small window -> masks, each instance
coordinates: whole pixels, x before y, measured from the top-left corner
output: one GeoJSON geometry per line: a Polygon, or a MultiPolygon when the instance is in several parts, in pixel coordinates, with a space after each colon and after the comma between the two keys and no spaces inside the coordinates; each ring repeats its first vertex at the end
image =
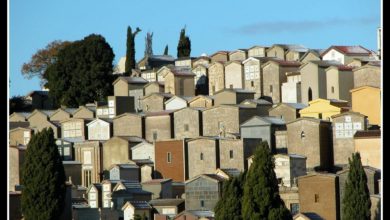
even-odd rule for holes
{"type": "Polygon", "coordinates": [[[322,119],[322,113],[319,113],[319,119],[322,119]]]}
{"type": "Polygon", "coordinates": [[[213,84],[212,89],[213,94],[215,91],[215,86],[213,84]]]}
{"type": "Polygon", "coordinates": [[[273,91],[273,87],[274,86],[270,85],[270,93],[274,92],[273,91]]]}
{"type": "Polygon", "coordinates": [[[334,93],[334,86],[331,87],[331,92],[334,93]]]}
{"type": "Polygon", "coordinates": [[[317,194],[315,194],[315,203],[318,203],[319,201],[319,195],[317,194]]]}
{"type": "Polygon", "coordinates": [[[251,86],[254,87],[254,81],[251,81],[251,86]]]}
{"type": "Polygon", "coordinates": [[[187,131],[189,130],[189,125],[188,124],[184,124],[184,130],[187,131]]]}
{"type": "Polygon", "coordinates": [[[301,133],[301,138],[304,138],[305,136],[305,134],[303,130],[301,133]]]}
{"type": "Polygon", "coordinates": [[[171,156],[171,152],[167,152],[167,162],[170,163],[171,163],[171,158],[172,160],[171,156]]]}
{"type": "Polygon", "coordinates": [[[233,150],[230,150],[229,155],[230,153],[230,159],[234,158],[233,157],[233,150]]]}
{"type": "Polygon", "coordinates": [[[203,160],[203,153],[201,153],[200,156],[200,160],[203,160]]]}
{"type": "Polygon", "coordinates": [[[230,84],[230,89],[234,88],[233,87],[233,84],[230,84]]]}
{"type": "Polygon", "coordinates": [[[157,131],[153,131],[153,140],[156,141],[157,139],[157,131]]]}
{"type": "Polygon", "coordinates": [[[204,207],[204,201],[202,199],[200,202],[201,207],[204,207]]]}

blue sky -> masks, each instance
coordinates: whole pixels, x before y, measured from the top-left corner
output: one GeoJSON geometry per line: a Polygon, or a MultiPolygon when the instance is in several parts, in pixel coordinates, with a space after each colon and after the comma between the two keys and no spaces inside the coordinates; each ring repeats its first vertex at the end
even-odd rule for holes
{"type": "Polygon", "coordinates": [[[143,56],[146,32],[154,32],[153,39],[153,54],[162,54],[166,44],[169,44],[169,54],[176,56],[176,50],[180,29],[186,24],[192,47],[191,56],[198,56],[202,53],[211,54],[219,50],[232,50],[240,48],[248,48],[254,45],[271,45],[276,43],[301,44],[307,47],[317,49],[327,48],[331,45],[361,45],[369,49],[376,50],[376,30],[381,22],[381,0],[329,0],[325,1],[301,0],[296,1],[282,0],[263,1],[255,0],[248,1],[226,0],[214,0],[210,1],[202,0],[193,1],[175,0],[156,1],[146,0],[68,0],[64,1],[54,0],[10,0],[9,43],[9,57],[10,96],[19,95],[24,95],[33,90],[40,90],[39,79],[35,78],[30,80],[23,78],[20,70],[23,63],[28,62],[33,54],[53,40],[79,40],[92,33],[101,34],[113,48],[115,56],[114,64],[126,53],[126,31],[128,24],[134,29],[138,26],[143,30],[136,36],[136,55],[137,61],[143,56]]]}

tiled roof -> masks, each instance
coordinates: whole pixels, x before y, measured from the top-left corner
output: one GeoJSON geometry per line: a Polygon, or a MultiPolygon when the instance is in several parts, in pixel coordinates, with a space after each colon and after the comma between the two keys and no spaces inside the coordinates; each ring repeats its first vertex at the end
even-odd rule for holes
{"type": "Polygon", "coordinates": [[[326,53],[332,49],[334,49],[344,54],[349,55],[367,55],[367,56],[371,54],[371,51],[359,45],[360,46],[332,46],[322,53],[321,56],[325,55],[326,53]]]}
{"type": "Polygon", "coordinates": [[[335,66],[344,65],[341,63],[336,61],[330,60],[318,60],[314,61],[308,61],[315,64],[316,64],[320,67],[326,68],[331,66],[335,66]]]}
{"type": "Polygon", "coordinates": [[[67,108],[63,109],[63,110],[70,114],[72,114],[76,111],[77,111],[78,108],[67,108]]]}
{"type": "Polygon", "coordinates": [[[40,111],[49,117],[57,110],[38,110],[40,111]]]}
{"type": "Polygon", "coordinates": [[[153,161],[152,161],[149,159],[135,159],[131,160],[134,161],[138,166],[147,165],[145,164],[151,165],[149,164],[153,165],[154,164],[153,161]]]}
{"type": "Polygon", "coordinates": [[[149,57],[149,60],[162,61],[174,61],[175,59],[175,58],[169,55],[153,55],[149,57]]]}
{"type": "Polygon", "coordinates": [[[225,169],[220,168],[220,170],[221,170],[227,174],[228,175],[232,177],[235,177],[240,175],[241,171],[237,169],[233,168],[226,169],[224,168],[225,169]]]}
{"type": "Polygon", "coordinates": [[[20,127],[24,128],[28,128],[30,124],[28,121],[23,121],[25,122],[9,122],[9,128],[10,130],[20,127]]]}
{"type": "Polygon", "coordinates": [[[245,102],[250,102],[255,103],[261,105],[272,105],[272,103],[266,100],[262,99],[247,99],[242,102],[241,103],[241,104],[245,102]]]}
{"type": "Polygon", "coordinates": [[[264,117],[259,117],[262,119],[270,123],[271,124],[280,125],[284,125],[286,124],[284,120],[284,119],[278,117],[268,116],[262,116],[264,117]]]}
{"type": "Polygon", "coordinates": [[[209,210],[187,210],[184,212],[187,212],[195,216],[202,217],[214,217],[214,212],[209,210]]]}
{"type": "Polygon", "coordinates": [[[294,61],[288,61],[276,59],[273,59],[269,61],[273,61],[277,63],[281,66],[292,67],[298,67],[302,64],[300,62],[294,61]]]}
{"type": "Polygon", "coordinates": [[[177,110],[163,110],[165,111],[153,112],[146,112],[146,117],[151,116],[159,116],[168,115],[176,111],[177,110]]]}
{"type": "Polygon", "coordinates": [[[143,201],[129,201],[134,208],[139,209],[151,209],[151,206],[147,203],[149,202],[143,201]]]}
{"type": "Polygon", "coordinates": [[[218,181],[219,182],[225,181],[226,179],[216,174],[201,174],[208,177],[209,177],[218,181]]]}
{"type": "Polygon", "coordinates": [[[146,141],[146,140],[140,137],[136,136],[116,136],[124,140],[126,140],[130,142],[142,142],[146,141]]]}
{"type": "Polygon", "coordinates": [[[141,77],[128,77],[120,76],[122,77],[118,77],[118,79],[127,81],[128,83],[141,84],[147,84],[148,82],[148,81],[141,77]]]}

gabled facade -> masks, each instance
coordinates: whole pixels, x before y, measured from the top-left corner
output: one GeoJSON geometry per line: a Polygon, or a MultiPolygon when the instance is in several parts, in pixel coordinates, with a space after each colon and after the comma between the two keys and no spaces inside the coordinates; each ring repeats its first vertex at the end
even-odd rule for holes
{"type": "Polygon", "coordinates": [[[124,113],[113,118],[113,135],[116,136],[136,136],[144,138],[145,137],[144,132],[145,134],[144,127],[144,114],[124,113]]]}
{"type": "Polygon", "coordinates": [[[345,100],[349,102],[350,104],[351,100],[351,95],[349,91],[354,88],[354,76],[352,71],[352,67],[344,66],[331,66],[324,71],[326,71],[327,87],[327,95],[328,99],[334,99],[345,100]]]}
{"type": "Polygon", "coordinates": [[[307,158],[306,162],[306,166],[309,172],[310,171],[317,168],[321,170],[326,170],[330,169],[333,165],[333,152],[332,147],[331,124],[330,122],[321,120],[320,119],[310,118],[303,117],[291,122],[286,124],[287,128],[287,146],[289,154],[296,154],[304,156],[307,158]]]}
{"type": "Polygon", "coordinates": [[[218,106],[224,104],[238,104],[245,100],[250,99],[254,99],[256,93],[250,90],[238,89],[224,89],[219,91],[214,94],[214,106],[218,106]]]}
{"type": "Polygon", "coordinates": [[[294,72],[286,72],[287,82],[282,83],[281,90],[282,97],[281,99],[283,103],[300,103],[302,99],[301,96],[301,76],[300,72],[296,71],[292,71],[294,72]]]}
{"type": "Polygon", "coordinates": [[[211,63],[209,67],[208,68],[208,79],[209,95],[213,95],[216,92],[221,90],[225,88],[225,72],[224,63],[226,62],[217,61],[212,63],[211,63]]]}
{"type": "Polygon", "coordinates": [[[359,113],[353,112],[345,112],[345,113],[334,115],[332,117],[333,144],[333,148],[334,162],[335,166],[344,167],[348,165],[348,158],[354,153],[355,149],[354,136],[357,131],[367,130],[367,117],[359,113]]]}
{"type": "Polygon", "coordinates": [[[361,67],[353,69],[354,87],[355,88],[363,86],[370,86],[378,88],[381,88],[381,65],[377,63],[369,63],[361,67]]]}
{"type": "Polygon", "coordinates": [[[153,93],[146,96],[145,96],[141,99],[143,112],[154,112],[163,111],[165,108],[165,104],[164,106],[165,101],[166,101],[172,97],[173,97],[173,95],[168,93],[153,93]]]}
{"type": "Polygon", "coordinates": [[[300,110],[299,113],[301,117],[310,117],[327,120],[331,121],[333,115],[339,114],[344,112],[349,111],[349,105],[347,101],[341,100],[336,100],[332,99],[328,100],[324,99],[316,99],[314,100],[309,102],[309,106],[300,110]]]}
{"type": "Polygon", "coordinates": [[[154,112],[150,112],[146,114],[145,119],[145,139],[150,142],[154,142],[160,140],[165,140],[169,139],[174,138],[173,123],[173,114],[174,110],[166,110],[168,111],[154,112]]]}
{"type": "Polygon", "coordinates": [[[132,136],[127,136],[115,137],[115,136],[107,140],[103,145],[103,151],[102,149],[103,156],[102,167],[105,172],[109,171],[109,170],[113,164],[124,164],[128,163],[131,157],[131,148],[136,145],[144,141],[144,139],[138,137],[132,136]]]}
{"type": "Polygon", "coordinates": [[[9,117],[9,121],[12,122],[24,122],[28,120],[26,119],[30,116],[31,112],[16,112],[12,113],[9,117]]]}
{"type": "Polygon", "coordinates": [[[246,49],[240,49],[233,51],[229,52],[229,61],[240,61],[240,62],[246,59],[247,59],[248,55],[248,50],[246,49]]]}
{"type": "Polygon", "coordinates": [[[281,91],[282,83],[287,82],[286,72],[298,71],[301,63],[294,61],[284,61],[275,59],[268,62],[262,65],[263,79],[263,95],[272,98],[273,103],[278,103],[282,101],[282,93],[281,91]]]}
{"type": "Polygon", "coordinates": [[[175,139],[194,138],[200,136],[202,136],[202,109],[198,108],[194,108],[188,107],[176,111],[173,113],[174,125],[174,133],[175,139]]]}
{"type": "Polygon", "coordinates": [[[172,179],[175,182],[184,182],[186,179],[186,162],[185,155],[186,155],[184,140],[167,140],[163,141],[155,141],[155,168],[156,178],[172,179]]]}
{"type": "Polygon", "coordinates": [[[95,118],[96,108],[96,106],[79,106],[79,107],[73,114],[73,118],[77,118],[88,119],[95,118]]]}
{"type": "Polygon", "coordinates": [[[29,127],[35,131],[33,132],[38,132],[44,129],[45,128],[52,128],[54,133],[54,138],[60,138],[61,136],[61,125],[57,122],[49,121],[49,118],[53,111],[46,111],[34,110],[31,114],[27,119],[29,123],[29,127]]]}
{"type": "Polygon", "coordinates": [[[244,77],[243,70],[244,70],[243,66],[240,61],[234,60],[235,61],[230,61],[224,64],[225,68],[225,88],[236,89],[243,89],[244,87],[244,77]]]}
{"type": "Polygon", "coordinates": [[[89,186],[86,192],[87,193],[88,203],[91,209],[92,208],[98,208],[102,207],[102,198],[101,194],[102,186],[100,183],[94,183],[89,186]]]}
{"type": "Polygon", "coordinates": [[[143,87],[148,83],[148,81],[141,77],[125,77],[121,76],[123,77],[118,77],[112,84],[114,88],[114,96],[133,96],[134,98],[134,108],[136,109],[140,109],[140,104],[138,100],[144,95],[143,91],[143,87]]]}
{"type": "Polygon", "coordinates": [[[61,137],[64,139],[75,140],[83,141],[88,139],[88,131],[87,124],[92,121],[89,119],[71,118],[60,122],[62,123],[61,124],[61,129],[62,133],[61,137]]]}
{"type": "Polygon", "coordinates": [[[192,71],[195,75],[194,84],[195,82],[195,90],[196,88],[195,94],[202,94],[207,95],[208,93],[208,64],[198,64],[192,68],[192,71]]]}
{"type": "Polygon", "coordinates": [[[248,57],[265,57],[266,55],[266,50],[269,48],[265,46],[261,46],[255,45],[257,46],[254,46],[248,49],[248,57]]]}
{"type": "Polygon", "coordinates": [[[381,130],[368,130],[366,131],[357,131],[354,136],[355,152],[359,152],[361,156],[361,161],[363,165],[373,167],[377,169],[382,169],[380,164],[383,164],[382,158],[381,160],[383,149],[382,145],[381,130]]]}
{"type": "Polygon", "coordinates": [[[172,179],[154,179],[149,181],[143,182],[141,183],[143,191],[144,190],[152,193],[152,199],[165,199],[172,198],[172,179]]]}
{"type": "Polygon", "coordinates": [[[214,99],[211,97],[209,96],[199,95],[192,98],[192,99],[188,101],[189,107],[201,108],[205,108],[212,107],[214,102],[214,99]]]}
{"type": "Polygon", "coordinates": [[[262,117],[258,116],[254,116],[249,119],[240,125],[240,133],[242,138],[260,138],[268,143],[268,145],[273,152],[276,152],[276,148],[275,133],[278,130],[286,130],[285,120],[277,117],[268,117],[270,116],[262,117]]]}
{"type": "Polygon", "coordinates": [[[301,76],[301,91],[302,103],[306,104],[310,101],[318,98],[327,99],[327,86],[326,69],[331,66],[339,66],[342,64],[334,61],[310,61],[300,66],[300,70],[301,76]]]}
{"type": "Polygon", "coordinates": [[[321,54],[322,60],[333,60],[341,63],[345,65],[349,63],[355,58],[366,58],[372,56],[372,52],[369,50],[359,45],[360,46],[332,46],[327,49],[321,54]]]}
{"type": "Polygon", "coordinates": [[[200,64],[207,65],[211,62],[211,58],[204,54],[202,55],[201,56],[197,58],[192,61],[192,66],[195,67],[200,64]]]}
{"type": "Polygon", "coordinates": [[[218,62],[225,62],[229,61],[229,51],[218,51],[216,52],[210,56],[211,60],[211,63],[218,62]]]}
{"type": "Polygon", "coordinates": [[[161,82],[153,81],[155,82],[150,82],[143,87],[144,92],[144,96],[151,95],[149,94],[156,93],[164,93],[164,84],[165,83],[161,82]]]}
{"type": "Polygon", "coordinates": [[[118,181],[120,180],[131,181],[135,181],[139,182],[141,180],[140,177],[139,172],[140,174],[140,168],[134,163],[127,163],[123,164],[114,164],[110,167],[109,172],[109,179],[118,181]]]}
{"type": "Polygon", "coordinates": [[[16,146],[22,145],[27,146],[27,145],[29,142],[33,133],[33,130],[29,128],[25,128],[19,127],[9,131],[9,145],[16,146]]]}
{"type": "Polygon", "coordinates": [[[64,108],[58,108],[50,117],[50,121],[62,121],[71,118],[73,113],[78,109],[72,108],[68,108],[62,109],[64,108]]]}
{"type": "Polygon", "coordinates": [[[306,63],[310,61],[316,61],[321,60],[321,53],[325,50],[317,49],[310,49],[304,54],[303,54],[299,61],[302,63],[306,63]]]}
{"type": "Polygon", "coordinates": [[[113,125],[112,120],[98,118],[90,122],[86,125],[88,128],[88,140],[108,140],[113,134],[113,125]]]}
{"type": "Polygon", "coordinates": [[[187,107],[188,105],[188,99],[189,101],[192,97],[177,96],[173,96],[164,103],[165,105],[165,110],[175,110],[187,107]]]}
{"type": "Polygon", "coordinates": [[[195,94],[195,85],[194,80],[195,74],[191,72],[191,69],[186,69],[170,68],[169,70],[160,72],[159,74],[164,78],[164,84],[165,90],[164,88],[165,93],[169,93],[174,95],[185,96],[194,96],[195,94]]]}
{"type": "Polygon", "coordinates": [[[152,207],[145,201],[128,201],[123,205],[122,209],[123,213],[123,219],[126,220],[133,220],[135,215],[144,216],[144,214],[147,219],[152,219],[152,207]]]}
{"type": "Polygon", "coordinates": [[[154,145],[150,143],[145,141],[138,144],[131,148],[131,155],[132,155],[131,159],[134,160],[150,160],[153,162],[155,162],[155,149],[154,145]]]}
{"type": "Polygon", "coordinates": [[[203,174],[186,181],[185,190],[186,199],[185,208],[187,210],[213,210],[218,201],[221,197],[222,189],[222,184],[226,179],[219,176],[215,174],[203,174]]]}
{"type": "Polygon", "coordinates": [[[308,106],[301,103],[279,103],[279,104],[275,106],[269,110],[269,116],[271,116],[278,117],[282,119],[287,123],[291,122],[300,117],[299,111],[308,106]]]}

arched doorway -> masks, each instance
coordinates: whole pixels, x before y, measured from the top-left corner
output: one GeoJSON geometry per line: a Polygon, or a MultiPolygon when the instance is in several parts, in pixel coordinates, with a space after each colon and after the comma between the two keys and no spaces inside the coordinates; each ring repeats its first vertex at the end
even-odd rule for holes
{"type": "Polygon", "coordinates": [[[309,86],[308,93],[308,101],[310,102],[312,99],[312,90],[309,86]]]}

